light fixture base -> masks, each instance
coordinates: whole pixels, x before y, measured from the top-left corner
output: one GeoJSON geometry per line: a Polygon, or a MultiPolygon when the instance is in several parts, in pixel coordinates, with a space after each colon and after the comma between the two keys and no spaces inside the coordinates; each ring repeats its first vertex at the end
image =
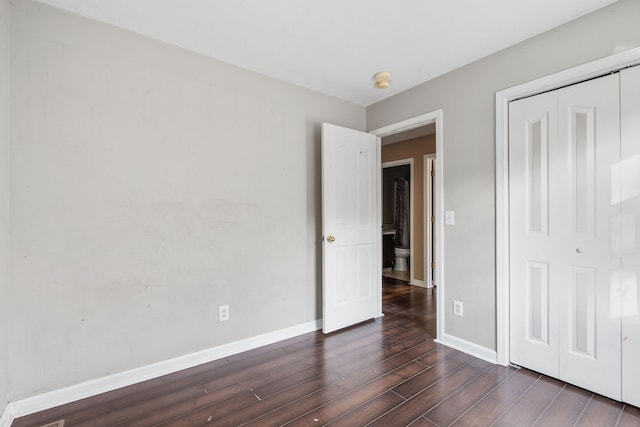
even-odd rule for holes
{"type": "Polygon", "coordinates": [[[391,73],[388,71],[383,71],[376,73],[374,77],[376,87],[380,89],[384,89],[388,88],[391,82],[391,73]]]}

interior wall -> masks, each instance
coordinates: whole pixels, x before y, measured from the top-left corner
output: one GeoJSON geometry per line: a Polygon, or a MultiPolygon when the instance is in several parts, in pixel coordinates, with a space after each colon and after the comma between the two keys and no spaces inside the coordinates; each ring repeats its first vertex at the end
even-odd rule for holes
{"type": "Polygon", "coordinates": [[[8,403],[7,398],[9,384],[7,358],[7,325],[8,319],[7,314],[9,309],[7,271],[7,252],[8,248],[7,233],[8,181],[8,164],[7,160],[8,146],[8,77],[9,25],[8,0],[0,0],[0,135],[0,417],[8,403]]]}
{"type": "Polygon", "coordinates": [[[435,153],[435,135],[432,134],[395,143],[382,146],[381,157],[383,163],[391,161],[412,158],[414,170],[414,179],[410,183],[410,188],[413,187],[414,195],[413,204],[410,208],[413,214],[413,227],[414,232],[412,244],[414,257],[412,277],[421,281],[425,281],[424,258],[424,183],[424,155],[435,153]]]}
{"type": "Polygon", "coordinates": [[[367,108],[367,129],[374,129],[431,111],[442,109],[444,126],[443,133],[443,161],[444,209],[455,211],[455,225],[444,227],[444,287],[445,333],[490,349],[496,349],[495,198],[495,92],[625,50],[640,46],[640,36],[637,19],[640,14],[640,2],[633,0],[622,0],[597,11],[380,102],[367,108]],[[452,316],[452,299],[464,302],[464,317],[452,316]]]}
{"type": "Polygon", "coordinates": [[[247,71],[113,27],[29,1],[14,2],[11,13],[10,221],[9,342],[10,401],[314,320],[321,318],[320,243],[320,122],[325,121],[360,130],[365,128],[365,108],[247,71]],[[230,321],[218,323],[218,305],[230,305],[230,321]]]}

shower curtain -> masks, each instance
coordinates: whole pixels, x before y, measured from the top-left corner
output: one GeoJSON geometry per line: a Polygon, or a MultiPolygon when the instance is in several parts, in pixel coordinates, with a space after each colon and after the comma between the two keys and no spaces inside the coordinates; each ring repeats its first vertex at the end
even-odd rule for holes
{"type": "Polygon", "coordinates": [[[395,214],[396,239],[395,244],[396,247],[409,247],[409,207],[408,182],[405,178],[401,178],[396,181],[395,214]]]}

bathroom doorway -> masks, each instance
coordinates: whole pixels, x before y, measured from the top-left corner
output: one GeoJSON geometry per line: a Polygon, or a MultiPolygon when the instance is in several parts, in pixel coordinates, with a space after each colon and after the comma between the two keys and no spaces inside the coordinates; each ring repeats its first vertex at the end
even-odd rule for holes
{"type": "Polygon", "coordinates": [[[433,273],[433,207],[433,162],[436,152],[435,123],[382,138],[381,156],[382,162],[382,255],[383,277],[401,280],[415,286],[430,287],[434,286],[433,273]]]}
{"type": "Polygon", "coordinates": [[[382,226],[383,242],[382,265],[383,276],[411,283],[411,272],[415,270],[412,265],[415,260],[411,253],[413,246],[413,208],[414,204],[413,181],[413,158],[382,163],[382,226]],[[408,250],[409,257],[405,256],[408,250]]]}

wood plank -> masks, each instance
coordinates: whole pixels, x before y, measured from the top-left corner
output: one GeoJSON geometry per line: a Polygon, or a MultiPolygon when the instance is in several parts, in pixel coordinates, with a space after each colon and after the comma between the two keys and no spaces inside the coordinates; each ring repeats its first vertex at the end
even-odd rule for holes
{"type": "Polygon", "coordinates": [[[256,401],[251,404],[230,412],[224,411],[225,401],[215,405],[204,407],[158,425],[165,427],[188,427],[202,425],[212,422],[216,425],[233,426],[245,423],[253,419],[269,413],[278,408],[297,400],[301,396],[305,396],[313,393],[320,389],[324,389],[329,384],[337,382],[340,379],[338,375],[332,375],[328,374],[305,382],[267,399],[263,401],[256,401]]]}
{"type": "Polygon", "coordinates": [[[300,417],[295,419],[286,425],[291,426],[305,426],[314,425],[314,423],[326,424],[346,414],[365,403],[384,393],[405,380],[428,368],[417,362],[413,361],[370,382],[361,387],[355,389],[300,417]]]}
{"type": "Polygon", "coordinates": [[[413,396],[408,400],[402,403],[373,422],[370,426],[376,426],[407,425],[423,415],[440,402],[483,372],[477,368],[468,365],[464,365],[445,376],[430,387],[413,396]]]}
{"type": "Polygon", "coordinates": [[[483,398],[504,380],[514,373],[516,370],[512,368],[499,366],[492,366],[464,387],[449,397],[443,400],[425,415],[425,418],[434,422],[435,424],[448,426],[465,412],[472,406],[483,398]]]}
{"type": "Polygon", "coordinates": [[[615,427],[623,411],[624,405],[599,395],[593,395],[587,406],[575,424],[575,426],[591,427],[604,427],[608,426],[615,427]]]}
{"type": "Polygon", "coordinates": [[[544,376],[537,381],[519,398],[515,404],[500,417],[495,424],[497,426],[532,425],[558,395],[564,386],[563,382],[544,376]]]}
{"type": "Polygon", "coordinates": [[[436,383],[449,374],[463,365],[471,359],[470,356],[457,352],[420,374],[414,377],[393,389],[393,391],[407,399],[421,392],[425,389],[436,383]]]}
{"type": "Polygon", "coordinates": [[[405,400],[392,391],[388,391],[383,394],[358,407],[344,416],[328,424],[329,426],[336,427],[350,427],[362,425],[365,425],[397,406],[405,400]]]}
{"type": "Polygon", "coordinates": [[[419,360],[419,361],[427,366],[433,366],[450,356],[457,353],[457,350],[450,347],[440,346],[436,352],[429,353],[419,360]]]}
{"type": "Polygon", "coordinates": [[[523,393],[537,381],[540,375],[524,369],[519,369],[493,390],[483,399],[474,405],[451,425],[456,426],[489,426],[499,418],[501,414],[507,410],[523,393]]]}
{"type": "MultiPolygon", "coordinates": [[[[323,406],[329,401],[334,401],[338,399],[342,399],[350,393],[365,385],[375,384],[375,380],[381,378],[406,364],[408,360],[416,359],[421,349],[419,349],[409,350],[402,354],[379,363],[379,364],[365,368],[350,376],[344,378],[338,383],[328,386],[326,390],[320,390],[316,393],[301,398],[291,403],[285,408],[281,408],[279,412],[286,415],[284,417],[275,413],[268,414],[268,418],[264,416],[251,420],[257,425],[274,422],[284,424],[288,421],[299,417],[323,406]]],[[[425,367],[416,363],[416,368],[411,367],[419,372],[425,367]]],[[[407,379],[400,377],[401,380],[407,379]]]]}
{"type": "Polygon", "coordinates": [[[427,419],[423,417],[420,417],[409,425],[408,427],[438,427],[438,425],[427,419]]]}
{"type": "Polygon", "coordinates": [[[617,427],[632,427],[632,426],[636,427],[640,426],[640,409],[626,404],[618,422],[617,427]]]}
{"type": "Polygon", "coordinates": [[[570,425],[574,424],[580,416],[591,398],[592,393],[571,385],[567,384],[553,401],[547,409],[541,416],[536,423],[536,425],[543,426],[549,425],[559,419],[570,425]]]}
{"type": "Polygon", "coordinates": [[[174,420],[178,418],[184,417],[185,414],[190,414],[178,424],[184,426],[193,425],[193,422],[202,422],[203,419],[209,419],[213,420],[242,409],[256,402],[256,397],[248,391],[237,394],[230,398],[220,401],[216,400],[214,403],[204,402],[200,400],[180,402],[167,406],[161,407],[157,407],[152,411],[140,412],[137,417],[133,417],[123,422],[115,425],[125,427],[147,427],[151,425],[162,425],[169,420],[174,420]],[[201,414],[202,410],[206,415],[201,414]]]}

